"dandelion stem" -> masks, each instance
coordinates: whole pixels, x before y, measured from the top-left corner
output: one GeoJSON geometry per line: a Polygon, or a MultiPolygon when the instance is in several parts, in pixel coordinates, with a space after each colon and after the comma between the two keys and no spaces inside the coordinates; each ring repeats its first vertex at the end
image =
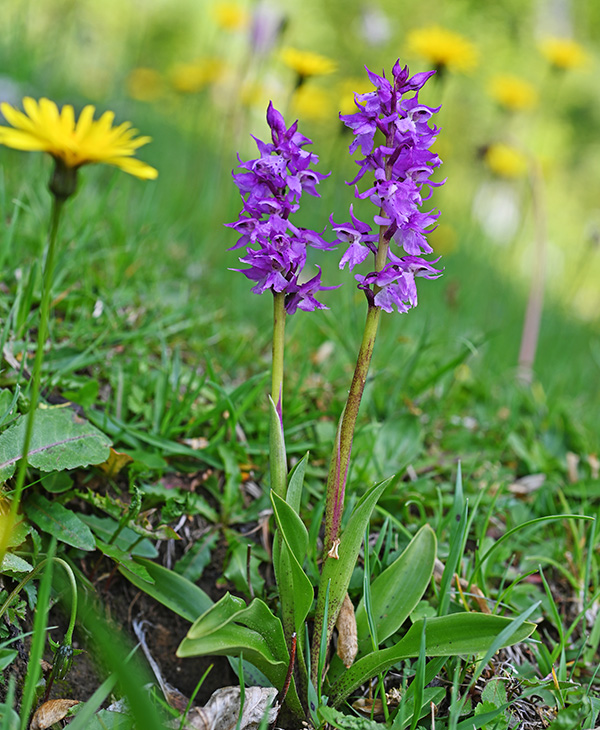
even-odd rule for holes
{"type": "Polygon", "coordinates": [[[51,291],[54,273],[57,236],[62,210],[66,199],[53,196],[53,201],[50,224],[48,245],[43,273],[42,294],[36,351],[31,382],[30,406],[27,418],[22,454],[18,469],[15,487],[12,497],[10,510],[0,538],[0,566],[4,557],[16,517],[23,489],[28,464],[27,459],[32,439],[34,420],[39,398],[41,374],[44,354],[44,346],[48,331],[51,291]]]}

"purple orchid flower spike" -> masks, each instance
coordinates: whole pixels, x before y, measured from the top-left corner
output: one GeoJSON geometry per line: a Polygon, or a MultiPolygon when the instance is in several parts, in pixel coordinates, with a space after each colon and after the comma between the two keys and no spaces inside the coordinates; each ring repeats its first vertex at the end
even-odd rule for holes
{"type": "Polygon", "coordinates": [[[266,142],[254,137],[260,154],[259,158],[245,162],[240,160],[239,172],[234,172],[233,177],[243,199],[243,206],[237,221],[227,224],[241,235],[232,249],[246,248],[246,253],[239,260],[250,268],[236,269],[256,283],[252,290],[259,295],[269,290],[276,294],[285,294],[285,310],[291,315],[298,309],[309,311],[325,307],[313,295],[330,288],[321,284],[320,273],[304,284],[297,284],[307,260],[307,247],[330,251],[336,244],[326,242],[320,233],[293,225],[288,218],[298,211],[300,199],[303,193],[319,197],[316,186],[328,176],[313,169],[319,157],[303,148],[312,141],[297,131],[297,122],[287,127],[282,115],[270,102],[267,112],[267,122],[271,130],[271,142],[266,142]]]}
{"type": "Polygon", "coordinates": [[[370,201],[378,208],[372,220],[381,230],[380,244],[376,245],[368,227],[352,216],[352,223],[334,227],[340,241],[348,241],[350,246],[342,257],[341,268],[348,262],[350,269],[366,259],[370,250],[376,253],[377,270],[365,276],[358,275],[359,287],[366,292],[369,304],[391,312],[394,307],[402,313],[417,305],[415,276],[436,277],[442,273],[420,256],[433,252],[426,235],[434,229],[439,211],[422,211],[421,206],[443,182],[432,182],[430,178],[442,161],[430,148],[436,139],[439,129],[431,124],[432,117],[440,110],[420,103],[418,92],[435,71],[416,74],[411,77],[408,68],[397,61],[392,70],[393,81],[366,70],[376,90],[356,96],[355,101],[358,110],[353,114],[339,116],[356,136],[350,147],[351,154],[360,148],[364,157],[358,160],[359,172],[351,184],[355,184],[370,170],[374,176],[373,186],[361,192],[355,187],[355,198],[370,201]],[[378,130],[384,135],[384,143],[375,147],[375,135],[378,130]],[[390,243],[395,243],[406,256],[398,256],[392,249],[390,243]]]}

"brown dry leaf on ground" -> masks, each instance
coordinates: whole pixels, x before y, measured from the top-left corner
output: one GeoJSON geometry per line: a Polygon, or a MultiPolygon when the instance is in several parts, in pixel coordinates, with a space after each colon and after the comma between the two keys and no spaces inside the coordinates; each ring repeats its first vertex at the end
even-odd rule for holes
{"type": "Polygon", "coordinates": [[[42,704],[35,712],[30,725],[30,730],[45,730],[66,717],[69,711],[74,705],[79,704],[79,700],[65,699],[50,700],[42,704]]]}

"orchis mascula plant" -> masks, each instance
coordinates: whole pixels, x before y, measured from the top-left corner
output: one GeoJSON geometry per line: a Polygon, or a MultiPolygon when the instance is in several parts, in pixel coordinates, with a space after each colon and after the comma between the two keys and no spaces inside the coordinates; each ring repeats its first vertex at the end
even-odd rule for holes
{"type": "Polygon", "coordinates": [[[370,585],[366,577],[364,597],[355,613],[347,591],[371,514],[390,479],[365,490],[341,531],[341,526],[353,436],[382,310],[404,312],[417,305],[416,277],[437,278],[442,272],[421,256],[433,252],[425,237],[439,214],[420,210],[436,185],[429,177],[441,163],[430,148],[439,130],[429,122],[438,110],[419,103],[418,92],[434,72],[411,75],[396,62],[391,80],[367,71],[376,90],[356,96],[357,112],[340,118],[356,135],[349,151],[361,150],[360,170],[353,184],[372,172],[374,180],[370,188],[355,194],[358,199],[369,199],[377,208],[372,220],[380,230],[372,234],[370,225],[359,220],[350,205],[350,222],[332,225],[337,237],[333,244],[326,243],[319,234],[293,225],[289,217],[297,211],[302,191],[316,196],[316,183],[327,177],[310,169],[317,156],[302,149],[311,141],[297,132],[297,123],[288,128],[271,103],[266,116],[273,142],[257,142],[260,158],[242,164],[234,177],[244,202],[238,221],[229,225],[242,235],[234,248],[247,247],[240,261],[250,268],[240,270],[255,283],[254,293],[272,292],[274,300],[273,383],[271,406],[271,499],[277,530],[273,545],[273,563],[280,599],[280,618],[258,597],[249,604],[228,594],[196,620],[179,648],[178,655],[219,654],[242,657],[257,667],[280,691],[296,721],[307,716],[316,727],[324,723],[323,706],[339,706],[355,688],[407,657],[470,654],[489,651],[502,631],[501,644],[513,643],[530,634],[534,626],[496,616],[468,613],[434,617],[414,622],[404,636],[380,650],[379,646],[399,631],[429,586],[436,556],[436,537],[429,525],[420,529],[403,553],[370,585]],[[303,568],[308,549],[308,531],[299,514],[307,454],[288,475],[284,441],[282,400],[285,313],[324,307],[314,296],[323,289],[319,273],[304,283],[301,276],[309,247],[326,250],[339,243],[348,244],[339,264],[352,270],[372,256],[372,271],[354,276],[367,299],[367,319],[349,395],[341,417],[332,454],[326,492],[323,560],[314,615],[311,649],[306,621],[314,602],[314,588],[303,568]],[[325,665],[331,637],[343,605],[344,627],[337,625],[355,647],[325,665]],[[299,664],[292,675],[295,656],[299,664]]]}

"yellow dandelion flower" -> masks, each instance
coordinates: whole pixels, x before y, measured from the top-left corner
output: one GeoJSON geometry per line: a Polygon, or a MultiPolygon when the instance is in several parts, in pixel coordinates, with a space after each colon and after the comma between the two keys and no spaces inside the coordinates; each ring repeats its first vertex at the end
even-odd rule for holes
{"type": "Polygon", "coordinates": [[[494,173],[500,177],[513,178],[523,177],[527,174],[529,167],[527,156],[514,147],[504,143],[494,143],[487,148],[484,154],[484,160],[489,169],[494,173]]]}
{"type": "Polygon", "coordinates": [[[288,47],[281,51],[281,58],[284,63],[298,74],[300,79],[305,79],[312,76],[327,75],[332,73],[337,69],[337,64],[330,58],[311,52],[288,47]]]}
{"type": "Polygon", "coordinates": [[[206,59],[201,61],[176,64],[171,71],[170,77],[172,85],[177,92],[184,94],[191,94],[198,93],[208,85],[216,80],[221,74],[223,70],[223,64],[220,60],[214,59],[206,59]]]}
{"type": "Polygon", "coordinates": [[[309,85],[304,85],[296,89],[292,98],[292,106],[295,114],[303,119],[321,120],[331,118],[332,114],[332,104],[331,95],[323,89],[309,85]]]}
{"type": "Polygon", "coordinates": [[[440,70],[447,69],[451,71],[470,71],[476,67],[478,62],[478,54],[475,45],[462,35],[438,26],[432,26],[413,30],[409,33],[407,40],[409,53],[423,57],[440,70]]]}
{"type": "Polygon", "coordinates": [[[218,25],[222,28],[229,31],[238,30],[246,27],[248,20],[248,14],[245,9],[238,4],[234,3],[225,2],[217,4],[213,9],[213,14],[218,25]]]}
{"type": "Polygon", "coordinates": [[[157,99],[163,94],[163,84],[161,76],[159,72],[152,68],[140,67],[131,71],[126,80],[126,85],[129,96],[138,101],[149,102],[157,99]]]}
{"type": "Polygon", "coordinates": [[[38,101],[26,96],[23,101],[24,113],[5,103],[0,104],[0,110],[11,127],[0,126],[0,143],[14,149],[28,151],[43,151],[49,153],[61,167],[75,170],[84,164],[101,163],[112,165],[141,179],[155,179],[158,174],[157,170],[134,157],[137,149],[151,141],[150,136],[136,137],[137,130],[133,129],[128,121],[113,128],[114,112],[107,111],[97,120],[93,119],[96,107],[89,105],[84,107],[76,122],[73,106],[66,105],[59,111],[55,103],[45,98],[38,101]]]}
{"type": "Polygon", "coordinates": [[[585,65],[588,60],[588,55],[582,46],[572,39],[555,37],[549,37],[542,40],[539,44],[539,49],[548,62],[557,69],[567,70],[579,68],[585,65]]]}
{"type": "Polygon", "coordinates": [[[534,108],[538,101],[538,94],[535,87],[529,82],[519,77],[507,74],[500,74],[492,77],[489,88],[489,92],[493,99],[506,108],[513,111],[519,111],[534,108]]]}

